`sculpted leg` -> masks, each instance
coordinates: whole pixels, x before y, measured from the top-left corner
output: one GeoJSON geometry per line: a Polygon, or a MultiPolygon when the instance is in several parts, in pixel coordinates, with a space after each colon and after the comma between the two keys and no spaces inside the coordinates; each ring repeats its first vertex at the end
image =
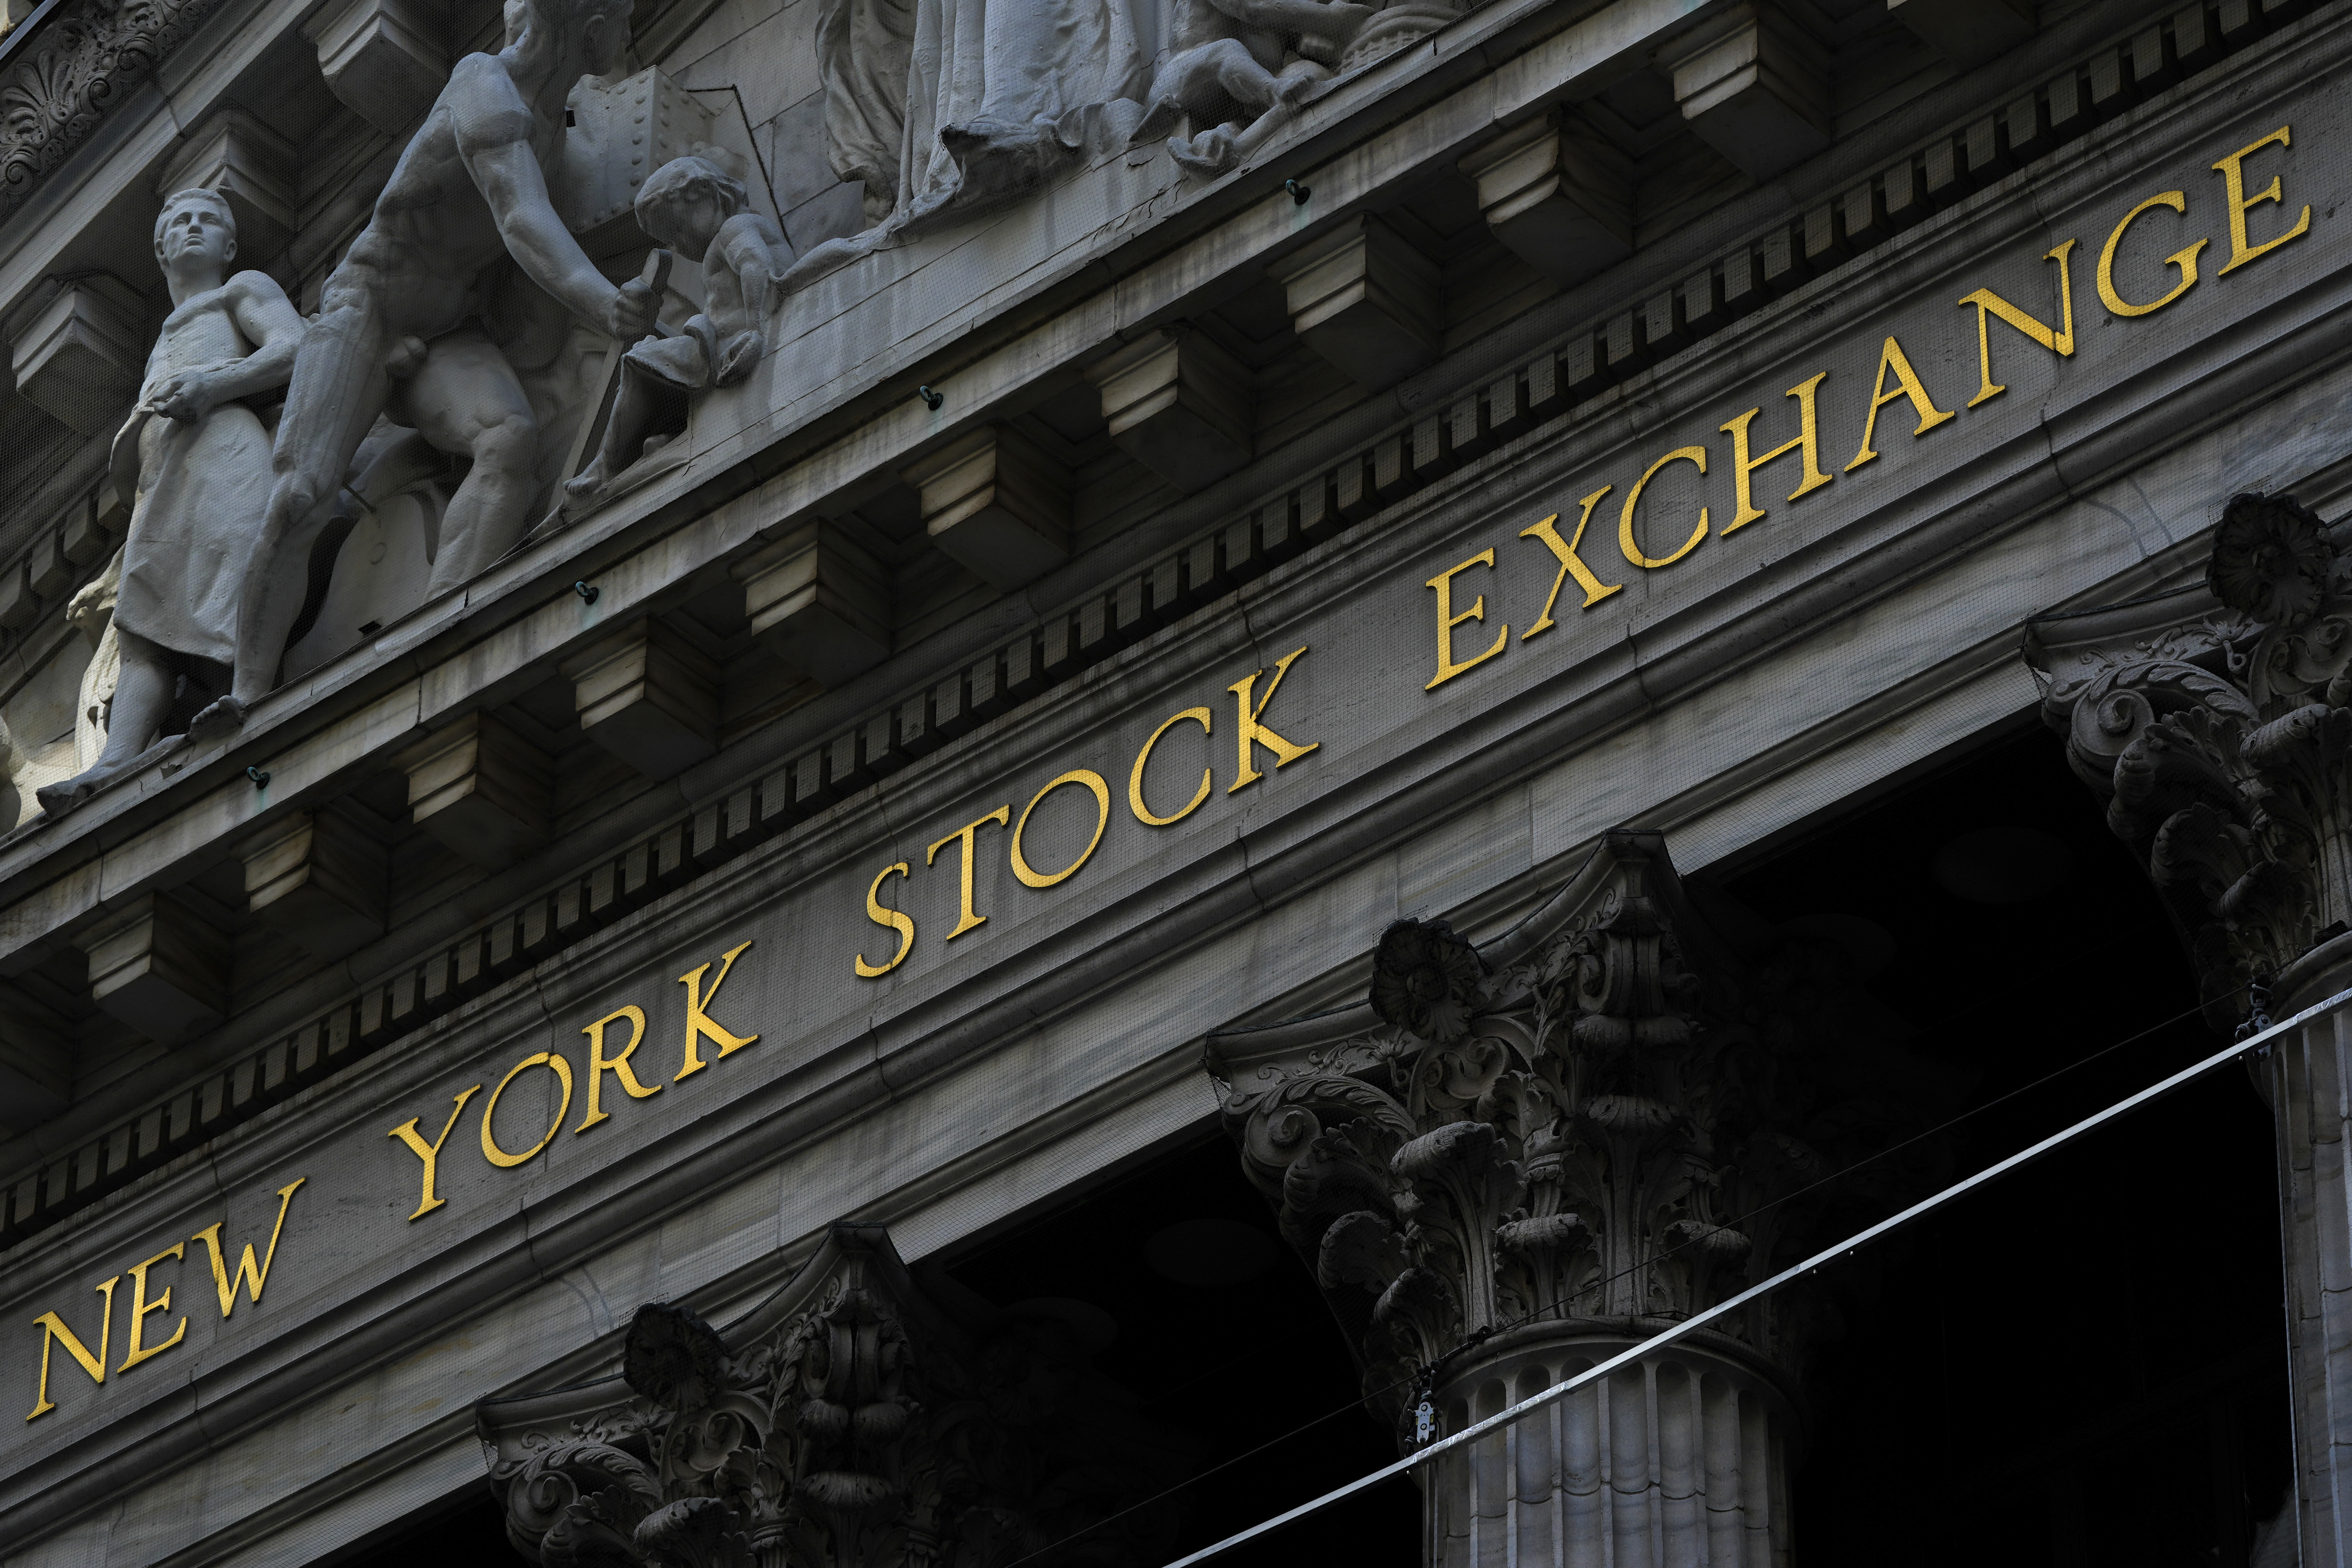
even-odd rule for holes
{"type": "Polygon", "coordinates": [[[176,679],[162,649],[133,633],[120,631],[121,665],[110,709],[106,744],[97,763],[80,773],[42,787],[36,794],[40,805],[50,816],[59,816],[86,800],[100,788],[142,760],[152,744],[174,697],[176,679]]]}
{"type": "Polygon", "coordinates": [[[435,343],[406,395],[418,429],[437,449],[472,458],[472,469],[456,491],[445,514],[427,599],[453,591],[495,563],[521,539],[537,486],[532,468],[539,434],[537,421],[518,379],[496,347],[480,338],[460,333],[435,343]]]}
{"type": "Polygon", "coordinates": [[[274,687],[285,643],[306,595],[310,542],[330,510],[348,465],[385,403],[387,332],[372,292],[352,283],[331,285],[320,317],[310,326],[297,359],[273,452],[273,485],[261,531],[246,569],[239,609],[237,654],[231,694],[202,710],[189,727],[190,740],[200,742],[238,727],[246,711],[274,687]]]}

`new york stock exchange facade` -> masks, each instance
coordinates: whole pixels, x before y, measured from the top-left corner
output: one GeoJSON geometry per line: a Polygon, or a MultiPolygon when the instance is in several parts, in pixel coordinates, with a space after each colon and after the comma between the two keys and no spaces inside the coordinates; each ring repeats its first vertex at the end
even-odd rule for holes
{"type": "Polygon", "coordinates": [[[0,1556],[36,1568],[509,1563],[675,1568],[971,1568],[1169,1563],[1618,1357],[1603,1377],[1218,1561],[1476,1564],[2352,1563],[2352,1227],[2343,1015],[2324,1007],[2158,1100],[1698,1326],[1676,1326],[2022,1147],[2352,986],[2352,13],[2341,0],[42,0],[0,36],[0,1556]]]}

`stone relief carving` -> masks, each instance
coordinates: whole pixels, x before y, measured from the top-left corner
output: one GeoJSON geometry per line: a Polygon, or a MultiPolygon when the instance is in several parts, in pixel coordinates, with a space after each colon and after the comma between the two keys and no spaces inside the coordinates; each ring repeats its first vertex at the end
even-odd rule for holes
{"type": "Polygon", "coordinates": [[[1175,0],[1171,52],[1162,59],[1151,83],[1143,119],[1129,140],[1137,147],[1163,135],[1177,164],[1193,174],[1214,176],[1237,165],[1277,132],[1318,83],[1326,79],[1374,9],[1345,0],[1175,0]],[[1168,133],[1189,124],[1190,135],[1168,133]]]}
{"type": "Polygon", "coordinates": [[[226,199],[200,188],[167,199],[154,226],[154,247],[174,302],[148,361],[141,398],[112,447],[117,489],[136,498],[110,592],[116,661],[104,748],[89,766],[37,792],[45,810],[62,813],[176,737],[164,735],[191,683],[220,685],[236,654],[238,592],[259,538],[269,479],[270,431],[249,402],[272,397],[290,375],[304,325],[278,283],[257,271],[227,272],[236,252],[235,221],[226,199]]]}
{"type": "Polygon", "coordinates": [[[520,542],[539,480],[541,419],[518,370],[556,362],[573,322],[531,305],[550,301],[580,323],[631,342],[652,328],[656,299],[642,280],[614,287],[588,257],[549,197],[548,178],[562,156],[566,100],[583,78],[608,76],[620,64],[629,42],[626,0],[520,0],[505,49],[462,58],[377,200],[373,216],[328,280],[293,371],[259,544],[242,584],[233,689],[197,714],[188,732],[197,740],[231,731],[276,682],[278,660],[307,595],[309,551],[335,514],[339,489],[370,430],[388,413],[433,451],[467,458],[470,466],[442,514],[427,597],[462,585],[520,542]]]}
{"type": "MultiPolygon", "coordinates": [[[[528,1560],[553,1568],[594,1563],[663,1568],[982,1568],[1022,1559],[1152,1494],[1181,1474],[1187,1457],[1120,1406],[1120,1394],[1091,1370],[1072,1331],[1046,1312],[950,1311],[913,1281],[880,1226],[843,1222],[785,1289],[723,1333],[673,1302],[640,1307],[627,1329],[621,1377],[546,1394],[485,1402],[477,1412],[493,1483],[504,1496],[509,1539],[528,1560]]],[[[1174,1517],[1155,1505],[1088,1534],[1085,1559],[1107,1564],[1162,1562],[1174,1517]]]]}
{"type": "Polygon", "coordinates": [[[80,0],[45,25],[29,58],[13,66],[0,80],[0,218],[14,211],[44,178],[89,134],[111,104],[129,95],[215,7],[216,0],[80,0]]]}
{"type": "MultiPolygon", "coordinates": [[[[683,431],[686,401],[714,387],[736,384],[750,374],[764,353],[765,323],[782,276],[792,262],[792,249],[774,220],[749,209],[744,184],[707,156],[690,155],[667,163],[648,178],[635,198],[638,222],[657,245],[656,266],[665,275],[672,249],[699,263],[704,281],[705,307],[679,330],[662,328],[625,352],[614,404],[597,453],[587,468],[564,485],[572,500],[593,500],[653,443],[662,443],[683,431]]],[[[667,279],[658,274],[650,286],[657,295],[667,279]]]]}
{"type": "Polygon", "coordinates": [[[2315,516],[2289,497],[2240,494],[2225,507],[2202,587],[2116,609],[2037,620],[2027,628],[2026,660],[2044,682],[2042,717],[2063,735],[2071,766],[2106,802],[2108,826],[2139,855],[2187,939],[2210,1025],[2226,1031],[2243,1015],[2246,984],[2281,973],[2318,942],[2345,931],[2352,912],[2341,857],[2352,822],[2352,785],[2344,759],[2352,727],[2352,564],[2315,516]]]}
{"type": "MultiPolygon", "coordinates": [[[[1941,1145],[1930,1141],[1814,1192],[1818,1179],[1888,1148],[1958,1098],[1952,1074],[1903,1049],[1901,1024],[1852,987],[1853,957],[1822,938],[1753,934],[1739,952],[1690,903],[1656,833],[1612,832],[1574,881],[1514,931],[1477,948],[1440,923],[1401,921],[1381,939],[1368,1004],[1316,1018],[1211,1037],[1209,1056],[1244,1172],[1265,1194],[1360,1353],[1367,1401],[1410,1448],[1419,1436],[1418,1389],[1445,1428],[1486,1414],[1724,1298],[1849,1226],[1877,1218],[1940,1174],[1941,1145]]],[[[1726,1332],[1696,1336],[1641,1374],[1717,1388],[1724,1441],[1749,1479],[1705,1504],[1738,1530],[1781,1539],[1790,1412],[1809,1352],[1871,1278],[1861,1270],[1784,1289],[1754,1305],[1726,1332]]],[[[1507,1500],[1470,1494],[1469,1460],[1432,1482],[1432,1542],[1441,1543],[1507,1500]]],[[[1507,1500],[1534,1513],[1551,1488],[1596,1500],[1601,1481],[1566,1458],[1540,1482],[1524,1476],[1507,1500]]],[[[1633,1421],[1638,1388],[1567,1411],[1607,1453],[1612,1422],[1633,1421]]],[[[1570,1539],[1597,1543],[1614,1529],[1600,1501],[1570,1526],[1570,1539]]],[[[1656,1479],[1638,1464],[1608,1485],[1640,1491],[1656,1479]]]]}

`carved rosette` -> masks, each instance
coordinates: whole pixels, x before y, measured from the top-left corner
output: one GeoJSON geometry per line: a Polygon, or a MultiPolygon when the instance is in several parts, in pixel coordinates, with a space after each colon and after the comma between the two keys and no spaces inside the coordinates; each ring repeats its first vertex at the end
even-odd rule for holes
{"type": "MultiPolygon", "coordinates": [[[[1948,1097],[1948,1087],[1900,1048],[1901,1026],[1844,983],[1848,956],[1829,944],[1760,937],[1738,952],[1689,905],[1657,834],[1610,834],[1575,880],[1512,932],[1477,948],[1440,924],[1403,921],[1381,937],[1369,1003],[1336,1015],[1211,1037],[1211,1059],[1244,1171],[1276,1205],[1281,1231],[1308,1263],[1360,1352],[1367,1400],[1409,1440],[1412,1391],[1426,1368],[1441,1405],[1468,1411],[1478,1387],[1539,1360],[1557,1376],[1564,1343],[1632,1343],[1784,1266],[1936,1173],[1889,1160],[1815,1194],[1810,1184],[1892,1143],[1948,1097]]],[[[1814,1339],[1835,1323],[1837,1291],[1864,1283],[1851,1273],[1757,1302],[1704,1352],[1777,1388],[1781,1409],[1814,1339]]]]}
{"type": "MultiPolygon", "coordinates": [[[[1029,1555],[1155,1491],[1182,1471],[1182,1454],[1118,1415],[1071,1336],[1052,1319],[1005,1318],[975,1328],[948,1319],[912,1281],[880,1226],[841,1224],[792,1284],[723,1335],[678,1303],[639,1308],[625,1337],[621,1378],[542,1395],[483,1403],[477,1415],[494,1481],[505,1496],[509,1538],[527,1559],[556,1568],[984,1568],[1029,1555]]],[[[1107,1563],[1157,1560],[1172,1517],[1146,1509],[1086,1538],[1086,1559],[1107,1563]]]]}
{"type": "Polygon", "coordinates": [[[90,134],[110,108],[141,84],[215,6],[218,0],[79,0],[45,24],[26,58],[0,77],[0,217],[19,206],[39,182],[90,134]]]}
{"type": "Polygon", "coordinates": [[[2109,826],[2138,854],[2188,941],[2210,1024],[2226,1031],[2246,1014],[2248,983],[2275,976],[2352,920],[2352,570],[2316,517],[2288,497],[2240,494],[2225,507],[2203,585],[2113,609],[2043,618],[2029,626],[2025,658],[2045,684],[2042,715],[2063,735],[2074,771],[2106,801],[2109,826]]]}

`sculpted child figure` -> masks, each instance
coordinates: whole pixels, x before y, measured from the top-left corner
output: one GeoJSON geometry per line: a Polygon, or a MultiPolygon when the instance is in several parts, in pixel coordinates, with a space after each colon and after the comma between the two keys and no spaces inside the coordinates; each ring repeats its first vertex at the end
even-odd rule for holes
{"type": "Polygon", "coordinates": [[[324,285],[320,313],[304,339],[274,451],[274,475],[260,547],[251,560],[242,592],[234,689],[195,716],[189,733],[199,740],[234,730],[275,683],[280,655],[306,594],[309,549],[330,517],[348,468],[381,412],[416,430],[434,448],[471,461],[444,515],[427,596],[441,596],[473,578],[519,542],[534,493],[538,423],[516,372],[484,323],[492,268],[510,257],[529,280],[585,321],[628,342],[650,328],[656,301],[640,281],[614,287],[584,253],[549,196],[548,174],[562,156],[567,95],[583,77],[607,75],[621,65],[629,42],[630,0],[522,0],[507,7],[508,42],[499,52],[462,58],[378,197],[371,220],[324,285]]]}
{"type": "Polygon", "coordinates": [[[271,436],[246,400],[288,384],[305,325],[278,285],[259,271],[226,272],[236,248],[233,215],[216,193],[194,188],[168,197],[154,226],[154,247],[174,303],[149,358],[140,400],[112,445],[117,489],[133,496],[112,619],[121,660],[103,751],[91,767],[37,792],[44,810],[59,815],[137,763],[157,740],[185,676],[215,691],[226,687],[236,658],[238,595],[261,537],[270,483],[271,436]]]}
{"type": "Polygon", "coordinates": [[[579,500],[594,500],[644,451],[648,436],[682,431],[684,402],[688,395],[739,382],[749,374],[763,353],[763,326],[780,279],[793,260],[790,244],[773,221],[750,210],[745,186],[705,157],[689,155],[668,162],[648,178],[635,199],[639,224],[659,245],[700,259],[706,282],[706,311],[690,319],[680,334],[650,336],[626,351],[613,409],[597,454],[587,468],[566,484],[567,494],[579,500]]]}

